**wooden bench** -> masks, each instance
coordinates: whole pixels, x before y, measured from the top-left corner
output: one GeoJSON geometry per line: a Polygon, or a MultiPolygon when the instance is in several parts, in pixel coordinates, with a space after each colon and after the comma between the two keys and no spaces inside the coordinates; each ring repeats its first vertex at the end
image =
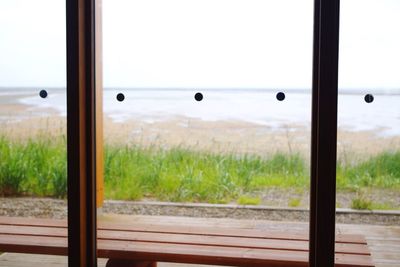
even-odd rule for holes
{"type": "MultiPolygon", "coordinates": [[[[296,234],[281,232],[262,231],[257,229],[246,229],[240,230],[223,227],[212,228],[195,225],[177,226],[166,224],[149,225],[141,223],[129,224],[99,221],[98,226],[98,257],[109,259],[106,267],[155,267],[158,262],[167,262],[190,263],[236,266],[271,266],[308,266],[308,236],[304,234],[296,234]]],[[[7,252],[63,255],[67,255],[67,229],[66,220],[0,217],[0,252],[7,252]]],[[[359,235],[346,235],[342,234],[336,236],[335,260],[336,266],[374,266],[371,257],[365,238],[359,235]]]]}

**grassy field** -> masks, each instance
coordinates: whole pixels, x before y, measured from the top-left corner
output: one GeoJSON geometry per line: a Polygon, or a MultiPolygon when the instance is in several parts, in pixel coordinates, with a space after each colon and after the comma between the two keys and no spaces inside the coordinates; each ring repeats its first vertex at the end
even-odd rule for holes
{"type": "MultiPolygon", "coordinates": [[[[252,193],[269,187],[309,189],[309,164],[298,154],[275,154],[264,157],[249,155],[219,154],[199,152],[178,147],[166,151],[158,147],[113,146],[107,145],[105,151],[105,198],[138,200],[144,197],[149,197],[157,200],[220,203],[237,202],[241,204],[259,204],[259,199],[250,197],[252,193]]],[[[8,138],[0,136],[0,195],[6,196],[15,195],[27,195],[61,197],[66,197],[66,139],[61,137],[52,139],[38,138],[23,141],[12,141],[8,138]]],[[[365,188],[387,188],[400,190],[400,151],[383,153],[361,162],[350,164],[339,162],[337,170],[337,190],[361,190],[365,188]]],[[[361,196],[354,200],[354,208],[369,208],[372,204],[361,196]]],[[[297,206],[295,198],[290,205],[297,206]]]]}

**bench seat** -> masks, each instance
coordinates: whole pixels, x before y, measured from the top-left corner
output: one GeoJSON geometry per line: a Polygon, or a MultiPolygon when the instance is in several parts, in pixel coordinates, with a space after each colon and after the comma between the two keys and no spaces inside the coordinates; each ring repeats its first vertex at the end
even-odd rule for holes
{"type": "MultiPolygon", "coordinates": [[[[109,266],[117,266],[118,260],[130,260],[134,262],[150,262],[149,265],[135,265],[139,266],[155,266],[154,262],[171,262],[239,266],[268,266],[272,267],[285,266],[308,266],[308,236],[304,234],[296,234],[281,232],[272,232],[250,229],[237,230],[223,227],[214,228],[204,227],[196,225],[176,226],[168,224],[128,224],[99,221],[98,226],[98,257],[112,259],[109,266]]],[[[63,255],[67,255],[67,224],[65,220],[22,218],[0,217],[0,252],[7,252],[63,255]]],[[[365,238],[360,235],[349,235],[341,234],[336,236],[335,255],[335,266],[374,266],[371,257],[365,238]]]]}

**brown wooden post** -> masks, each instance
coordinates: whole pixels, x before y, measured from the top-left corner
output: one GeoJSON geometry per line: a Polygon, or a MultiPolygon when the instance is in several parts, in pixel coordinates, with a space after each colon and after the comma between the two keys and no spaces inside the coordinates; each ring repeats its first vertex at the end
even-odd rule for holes
{"type": "MultiPolygon", "coordinates": [[[[319,56],[319,28],[320,6],[320,0],[314,0],[313,37],[313,48],[312,87],[312,112],[311,147],[311,168],[310,172],[311,176],[310,187],[310,207],[314,206],[316,205],[311,202],[315,201],[316,190],[317,162],[317,142],[318,136],[317,125],[318,103],[318,88],[319,56]]],[[[315,266],[315,242],[313,241],[315,237],[315,228],[316,208],[310,208],[309,235],[309,266],[315,266]]]]}
{"type": "Polygon", "coordinates": [[[311,166],[310,213],[310,248],[309,255],[310,267],[333,267],[335,258],[335,207],[336,185],[336,159],[337,137],[337,108],[338,86],[338,62],[339,40],[339,0],[315,0],[314,29],[313,73],[312,104],[312,133],[311,166]]]}
{"type": "Polygon", "coordinates": [[[102,38],[102,0],[96,0],[95,13],[95,43],[96,47],[95,51],[96,55],[96,69],[95,67],[96,75],[96,104],[95,102],[96,110],[96,182],[97,208],[102,207],[104,199],[104,149],[103,126],[103,79],[102,38]]]}
{"type": "Polygon", "coordinates": [[[67,50],[67,125],[68,169],[68,266],[73,267],[97,267],[96,226],[96,143],[96,79],[95,22],[95,6],[96,0],[66,0],[67,50]]]}

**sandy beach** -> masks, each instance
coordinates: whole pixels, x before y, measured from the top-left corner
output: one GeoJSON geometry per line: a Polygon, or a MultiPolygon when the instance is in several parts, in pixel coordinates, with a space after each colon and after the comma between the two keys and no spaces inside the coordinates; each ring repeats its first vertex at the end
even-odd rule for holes
{"type": "MultiPolygon", "coordinates": [[[[267,156],[277,152],[290,153],[299,153],[307,159],[310,154],[310,128],[303,125],[297,125],[289,124],[279,128],[272,128],[266,125],[234,120],[208,121],[180,116],[172,116],[167,120],[157,120],[153,121],[134,119],[128,119],[122,122],[115,121],[108,114],[104,114],[104,141],[109,144],[120,144],[146,146],[158,146],[166,149],[176,147],[181,147],[204,151],[219,153],[252,154],[267,156]]],[[[56,109],[48,108],[40,108],[22,104],[17,101],[21,95],[15,95],[1,96],[2,100],[0,107],[0,133],[18,139],[25,139],[36,135],[53,136],[66,135],[66,116],[60,116],[56,109]]],[[[383,136],[372,130],[366,131],[353,131],[338,129],[338,160],[349,162],[360,160],[384,151],[400,150],[400,136],[383,136]]]]}

